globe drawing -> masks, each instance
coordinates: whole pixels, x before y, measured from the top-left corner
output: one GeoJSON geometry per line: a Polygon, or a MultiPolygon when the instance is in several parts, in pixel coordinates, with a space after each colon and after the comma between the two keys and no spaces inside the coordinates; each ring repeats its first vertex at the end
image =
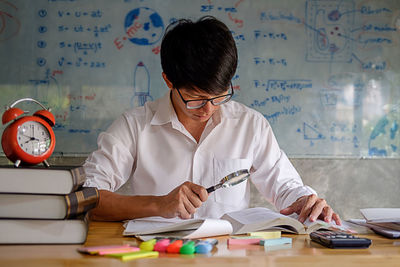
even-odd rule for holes
{"type": "Polygon", "coordinates": [[[127,34],[129,40],[133,43],[139,45],[151,45],[158,42],[161,38],[164,30],[164,24],[160,15],[154,10],[150,8],[144,7],[140,7],[130,11],[126,16],[124,24],[125,30],[127,34]]]}
{"type": "Polygon", "coordinates": [[[369,156],[395,156],[399,154],[400,138],[400,131],[399,127],[400,123],[400,116],[398,110],[396,108],[380,119],[375,126],[370,136],[368,146],[368,150],[369,156]]]}

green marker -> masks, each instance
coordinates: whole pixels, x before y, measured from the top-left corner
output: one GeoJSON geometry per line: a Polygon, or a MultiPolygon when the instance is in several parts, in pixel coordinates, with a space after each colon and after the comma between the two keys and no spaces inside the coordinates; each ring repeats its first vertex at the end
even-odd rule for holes
{"type": "Polygon", "coordinates": [[[189,254],[194,254],[195,252],[195,246],[197,242],[193,241],[192,239],[191,241],[189,241],[182,245],[182,247],[180,249],[180,254],[191,255],[189,254]]]}

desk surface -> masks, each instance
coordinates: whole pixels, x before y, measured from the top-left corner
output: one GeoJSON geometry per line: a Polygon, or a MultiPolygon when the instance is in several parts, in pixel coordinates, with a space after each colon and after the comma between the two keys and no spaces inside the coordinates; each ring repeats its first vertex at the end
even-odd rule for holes
{"type": "MultiPolygon", "coordinates": [[[[227,247],[226,237],[218,237],[219,243],[213,251],[212,256],[196,255],[191,258],[183,255],[163,254],[157,259],[142,259],[130,261],[125,263],[117,259],[108,258],[97,256],[82,255],[75,250],[82,245],[0,245],[0,266],[124,266],[128,265],[133,266],[208,266],[305,266],[380,266],[400,266],[400,240],[384,238],[376,235],[365,235],[373,241],[369,249],[328,249],[310,241],[309,235],[285,235],[293,238],[293,248],[266,252],[262,246],[249,246],[233,249],[227,247]]],[[[122,223],[112,222],[90,222],[89,231],[85,246],[91,246],[121,244],[128,244],[137,245],[137,239],[122,236],[123,228],[122,223]]]]}

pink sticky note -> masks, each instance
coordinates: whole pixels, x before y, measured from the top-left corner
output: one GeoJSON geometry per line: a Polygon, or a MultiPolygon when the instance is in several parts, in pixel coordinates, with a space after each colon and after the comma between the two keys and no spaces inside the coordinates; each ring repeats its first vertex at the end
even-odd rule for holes
{"type": "Polygon", "coordinates": [[[130,247],[129,243],[124,245],[114,245],[104,246],[100,246],[84,247],[78,248],[78,251],[82,253],[97,254],[99,250],[114,249],[119,248],[130,247]]]}
{"type": "Polygon", "coordinates": [[[135,252],[141,250],[137,247],[125,247],[121,248],[107,249],[98,251],[98,254],[101,255],[115,254],[120,253],[126,253],[135,252]]]}

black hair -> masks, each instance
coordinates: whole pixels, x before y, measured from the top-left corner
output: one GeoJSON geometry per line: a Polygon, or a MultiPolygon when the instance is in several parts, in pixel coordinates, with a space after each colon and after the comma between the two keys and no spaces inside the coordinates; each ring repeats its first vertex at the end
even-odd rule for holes
{"type": "Polygon", "coordinates": [[[163,38],[161,46],[161,63],[163,71],[175,88],[186,88],[193,89],[197,88],[206,93],[217,95],[226,91],[237,68],[237,50],[235,42],[229,29],[224,23],[211,16],[205,16],[194,22],[188,19],[181,19],[169,25],[163,38]]]}

